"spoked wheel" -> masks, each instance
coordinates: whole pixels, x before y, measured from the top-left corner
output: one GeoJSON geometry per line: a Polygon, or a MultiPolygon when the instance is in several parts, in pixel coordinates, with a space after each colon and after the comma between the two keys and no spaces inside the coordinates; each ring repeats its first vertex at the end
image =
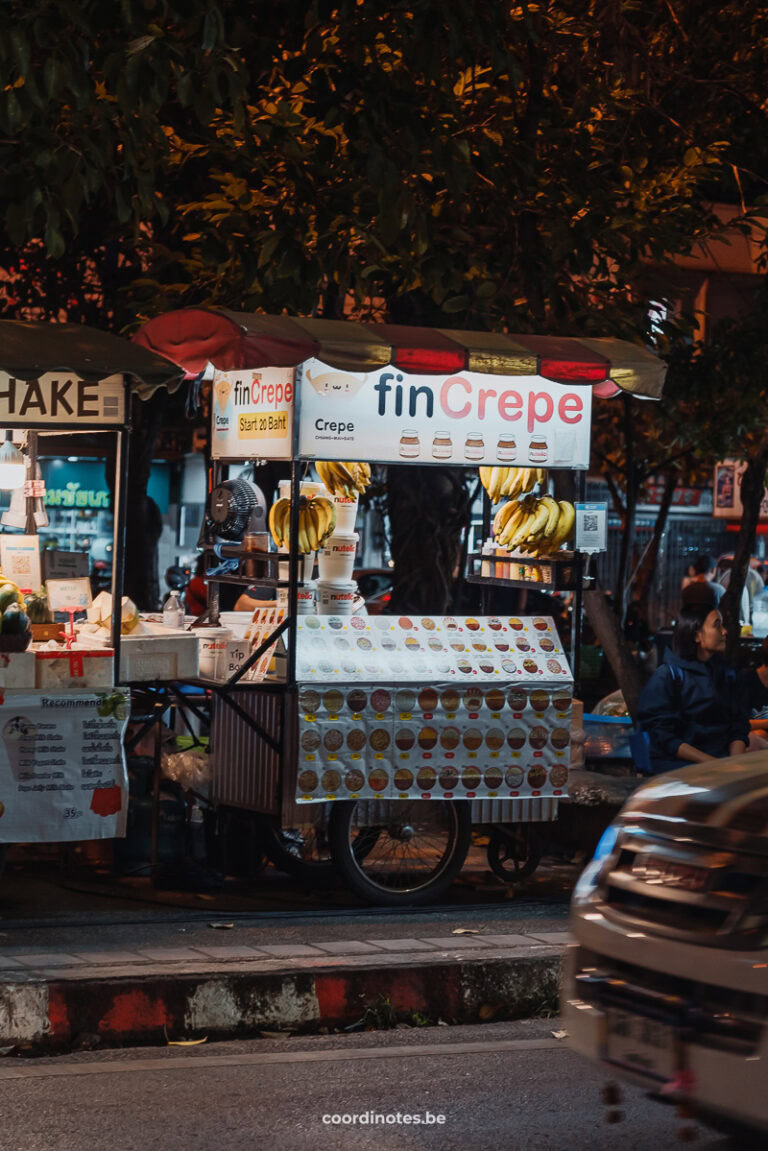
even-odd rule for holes
{"type": "Polygon", "coordinates": [[[526,824],[495,827],[491,830],[487,852],[488,863],[492,871],[505,882],[511,883],[519,882],[533,874],[540,862],[542,855],[542,843],[537,834],[526,824]]]}
{"type": "Polygon", "coordinates": [[[335,803],[331,813],[329,828],[332,856],[339,870],[350,887],[368,902],[385,906],[417,906],[431,902],[449,887],[460,871],[468,852],[471,834],[471,813],[469,803],[444,801],[352,801],[335,803]]]}
{"type": "Polygon", "coordinates": [[[264,851],[276,868],[290,875],[310,887],[325,888],[332,886],[337,876],[337,869],[331,857],[329,842],[326,810],[323,805],[307,805],[306,816],[300,823],[287,828],[281,827],[278,817],[263,816],[262,829],[264,851]]]}

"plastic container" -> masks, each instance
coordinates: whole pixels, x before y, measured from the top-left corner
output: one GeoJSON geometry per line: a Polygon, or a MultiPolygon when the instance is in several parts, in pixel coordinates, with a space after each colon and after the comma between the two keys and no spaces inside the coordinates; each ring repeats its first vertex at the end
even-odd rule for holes
{"type": "Polygon", "coordinates": [[[357,544],[359,537],[357,533],[346,534],[336,531],[327,541],[319,553],[319,577],[321,581],[342,582],[346,583],[351,580],[352,574],[354,569],[357,544]]]}
{"type": "Polygon", "coordinates": [[[329,581],[317,580],[317,615],[350,615],[354,613],[357,593],[357,585],[355,581],[329,581]]]}
{"type": "Polygon", "coordinates": [[[172,590],[169,595],[164,605],[162,614],[163,624],[165,627],[173,629],[183,629],[185,625],[185,612],[177,590],[172,590]]]}
{"type": "MultiPolygon", "coordinates": [[[[300,486],[300,494],[307,497],[320,496],[328,498],[329,494],[323,483],[315,481],[301,481],[300,486]]],[[[290,499],[291,493],[291,483],[290,479],[283,479],[278,482],[278,492],[279,498],[283,498],[290,499]]]]}
{"type": "Polygon", "coordinates": [[[226,650],[227,642],[232,639],[231,629],[224,627],[197,628],[199,644],[199,666],[201,678],[216,679],[218,661],[226,650]]]}
{"type": "MultiPolygon", "coordinates": [[[[300,582],[306,582],[312,579],[314,568],[316,552],[311,552],[304,555],[304,561],[303,572],[301,562],[299,563],[298,572],[298,577],[300,582]]],[[[289,562],[282,562],[278,564],[279,572],[279,579],[284,580],[289,580],[289,562]]],[[[280,551],[283,554],[287,553],[288,548],[281,548],[280,551]]]]}
{"type": "Polygon", "coordinates": [[[359,498],[357,494],[352,498],[339,494],[331,496],[335,508],[336,520],[334,534],[353,533],[358,510],[359,498]]]}
{"type": "Polygon", "coordinates": [[[219,622],[222,628],[230,629],[232,636],[236,639],[243,639],[253,616],[253,611],[229,611],[229,612],[219,612],[219,622]]]}
{"type": "Polygon", "coordinates": [[[307,582],[304,587],[297,589],[297,615],[310,615],[316,613],[317,591],[316,586],[314,582],[307,582]]]}

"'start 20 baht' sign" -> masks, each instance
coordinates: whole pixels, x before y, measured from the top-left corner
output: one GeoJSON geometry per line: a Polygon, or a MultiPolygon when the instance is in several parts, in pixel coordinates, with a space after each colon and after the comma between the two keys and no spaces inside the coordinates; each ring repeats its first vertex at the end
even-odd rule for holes
{"type": "Polygon", "coordinates": [[[217,372],[213,380],[212,415],[212,456],[216,459],[290,459],[292,451],[292,439],[294,392],[294,370],[290,368],[267,368],[256,370],[217,372]]]}

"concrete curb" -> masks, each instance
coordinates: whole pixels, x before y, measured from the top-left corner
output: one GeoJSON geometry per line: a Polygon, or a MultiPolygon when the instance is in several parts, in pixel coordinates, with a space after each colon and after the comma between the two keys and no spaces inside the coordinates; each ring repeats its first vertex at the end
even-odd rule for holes
{"type": "Polygon", "coordinates": [[[35,1053],[66,1050],[80,1046],[113,1047],[136,1044],[164,1044],[170,1040],[208,1037],[212,1039],[246,1038],[262,1030],[318,1031],[322,1028],[349,1027],[359,1022],[367,1011],[386,1016],[386,1023],[410,1022],[414,1013],[429,1020],[461,1024],[524,1017],[556,1003],[563,948],[536,948],[534,954],[443,956],[413,956],[396,964],[353,961],[333,964],[305,964],[281,970],[258,970],[238,964],[224,970],[191,972],[171,969],[142,973],[100,974],[99,978],[79,978],[72,972],[64,978],[0,982],[0,1046],[22,1047],[35,1053]]]}

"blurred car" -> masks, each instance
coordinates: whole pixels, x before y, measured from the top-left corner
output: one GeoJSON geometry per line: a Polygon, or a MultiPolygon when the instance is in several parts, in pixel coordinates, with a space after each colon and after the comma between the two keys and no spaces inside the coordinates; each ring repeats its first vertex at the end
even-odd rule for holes
{"type": "Polygon", "coordinates": [[[359,593],[365,601],[368,614],[375,615],[385,613],[391,600],[394,578],[394,570],[389,568],[366,568],[353,571],[353,579],[357,580],[359,593]]]}
{"type": "Polygon", "coordinates": [[[765,1064],[768,1048],[768,751],[695,765],[658,776],[635,792],[600,840],[593,859],[578,881],[572,903],[571,931],[576,943],[569,949],[561,1006],[572,1046],[616,1076],[643,1086],[659,1099],[679,1104],[720,1131],[751,1136],[768,1134],[768,1095],[765,1090],[765,1064]]]}

